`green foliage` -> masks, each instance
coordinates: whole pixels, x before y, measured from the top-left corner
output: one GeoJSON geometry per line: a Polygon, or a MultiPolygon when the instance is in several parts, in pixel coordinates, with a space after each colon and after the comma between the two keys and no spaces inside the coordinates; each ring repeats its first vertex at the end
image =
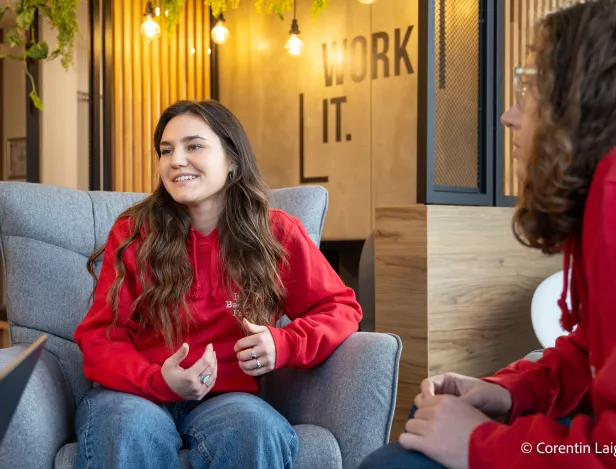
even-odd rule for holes
{"type": "MultiPolygon", "coordinates": [[[[284,14],[292,9],[294,0],[255,0],[255,7],[257,12],[275,13],[282,19],[284,19],[284,14]]],[[[166,22],[167,26],[167,31],[171,32],[178,20],[180,12],[184,5],[186,0],[162,0],[162,5],[163,9],[168,11],[166,22]]],[[[212,10],[212,15],[216,17],[230,9],[235,9],[239,7],[240,0],[205,0],[205,5],[209,6],[212,10]]],[[[329,0],[313,0],[310,12],[313,17],[317,16],[327,8],[329,0]]]]}
{"type": "Polygon", "coordinates": [[[172,30],[175,26],[179,20],[181,10],[183,9],[186,2],[186,0],[161,0],[161,8],[162,12],[166,12],[166,31],[168,34],[173,32],[172,30]]]}
{"type": "Polygon", "coordinates": [[[35,88],[34,80],[27,67],[27,60],[52,60],[60,56],[62,65],[66,70],[72,64],[75,38],[79,31],[77,19],[77,10],[78,0],[11,0],[7,7],[0,9],[0,20],[8,10],[12,10],[15,15],[15,27],[7,32],[5,45],[12,49],[17,49],[14,53],[0,55],[0,58],[7,58],[22,61],[27,75],[32,85],[32,90],[29,96],[35,107],[41,111],[43,108],[42,102],[35,88]],[[33,41],[33,25],[37,12],[39,17],[48,22],[57,35],[57,49],[50,53],[48,44],[44,41],[33,41]]]}

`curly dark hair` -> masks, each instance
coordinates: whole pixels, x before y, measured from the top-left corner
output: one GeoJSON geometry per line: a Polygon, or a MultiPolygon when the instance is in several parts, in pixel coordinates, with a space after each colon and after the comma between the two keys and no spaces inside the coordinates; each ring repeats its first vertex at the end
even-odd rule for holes
{"type": "Polygon", "coordinates": [[[587,194],[597,165],[616,145],[616,0],[591,0],[553,12],[540,21],[537,26],[534,44],[531,48],[537,70],[534,94],[537,101],[536,127],[522,187],[513,222],[516,238],[524,245],[539,249],[546,254],[554,254],[562,251],[565,243],[580,234],[587,194]]]}

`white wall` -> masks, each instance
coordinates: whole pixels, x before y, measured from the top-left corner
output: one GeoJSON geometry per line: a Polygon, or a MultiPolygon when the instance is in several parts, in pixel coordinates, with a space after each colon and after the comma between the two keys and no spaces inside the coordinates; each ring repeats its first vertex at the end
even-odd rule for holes
{"type": "MultiPolygon", "coordinates": [[[[78,91],[88,92],[88,64],[87,43],[88,37],[87,2],[79,2],[78,20],[81,34],[76,39],[73,64],[68,71],[63,68],[59,58],[50,62],[43,62],[41,66],[41,87],[40,92],[44,108],[41,115],[41,183],[57,185],[71,188],[88,189],[88,156],[87,145],[88,116],[83,116],[83,108],[87,103],[78,103],[78,91]],[[82,109],[81,114],[79,110],[80,105],[82,109]]],[[[52,51],[56,48],[55,33],[47,22],[41,21],[41,38],[48,42],[52,51]]]]}

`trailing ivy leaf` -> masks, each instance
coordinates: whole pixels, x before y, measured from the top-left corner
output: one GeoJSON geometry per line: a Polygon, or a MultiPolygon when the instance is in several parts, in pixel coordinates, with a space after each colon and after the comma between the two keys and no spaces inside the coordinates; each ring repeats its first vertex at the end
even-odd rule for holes
{"type": "Polygon", "coordinates": [[[48,58],[49,60],[53,60],[55,59],[59,56],[61,55],[61,51],[59,49],[55,49],[51,54],[50,53],[48,58]]]}
{"type": "Polygon", "coordinates": [[[33,22],[36,10],[35,8],[27,8],[21,13],[16,16],[16,24],[19,29],[29,29],[33,22]]]}
{"type": "Polygon", "coordinates": [[[282,5],[281,5],[278,3],[277,2],[274,6],[274,10],[280,19],[284,21],[284,11],[282,5]]]}
{"type": "Polygon", "coordinates": [[[40,60],[48,58],[49,52],[48,44],[44,41],[39,41],[31,46],[27,51],[26,54],[29,57],[36,60],[40,60]]]}
{"type": "Polygon", "coordinates": [[[47,17],[51,19],[52,17],[52,12],[50,7],[46,6],[40,6],[39,8],[42,13],[47,17]]]}
{"type": "Polygon", "coordinates": [[[35,91],[31,91],[29,95],[30,98],[36,108],[43,111],[43,107],[41,99],[35,91]]]}
{"type": "Polygon", "coordinates": [[[1,21],[4,15],[8,9],[10,7],[5,7],[1,9],[0,10],[0,19],[1,21]]]}
{"type": "Polygon", "coordinates": [[[23,44],[24,45],[20,38],[17,35],[15,31],[11,31],[11,32],[7,34],[6,40],[10,47],[16,47],[14,46],[23,47],[23,44]]]}

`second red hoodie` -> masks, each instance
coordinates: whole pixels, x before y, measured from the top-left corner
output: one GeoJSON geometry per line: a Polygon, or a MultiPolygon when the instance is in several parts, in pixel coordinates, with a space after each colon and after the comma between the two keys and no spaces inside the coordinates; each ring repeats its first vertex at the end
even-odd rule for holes
{"type": "MultiPolygon", "coordinates": [[[[87,378],[110,389],[138,395],[160,404],[184,400],[165,383],[160,367],[171,354],[161,339],[152,329],[141,328],[128,311],[141,291],[137,275],[135,242],[128,246],[123,255],[127,273],[119,292],[119,311],[118,324],[107,339],[107,328],[112,319],[112,310],[106,298],[115,279],[114,257],[119,245],[129,236],[132,219],[125,218],[117,221],[109,234],[94,301],[87,315],[77,328],[74,337],[83,354],[84,373],[87,378]]],[[[352,289],[344,284],[309,237],[300,221],[279,210],[270,210],[270,218],[273,231],[288,253],[289,268],[285,269],[282,280],[286,291],[285,313],[293,322],[281,328],[268,325],[276,346],[276,367],[312,367],[326,360],[349,335],[358,330],[361,312],[352,289]]],[[[186,245],[195,275],[188,302],[196,322],[184,340],[189,346],[189,354],[182,364],[184,368],[190,367],[204,352],[207,345],[211,342],[217,355],[218,376],[212,392],[259,392],[258,379],[245,374],[239,367],[234,346],[244,335],[238,321],[236,300],[220,283],[217,230],[206,236],[192,228],[186,245]]]]}
{"type": "Polygon", "coordinates": [[[557,340],[555,347],[545,350],[542,358],[536,362],[520,360],[486,380],[503,386],[511,392],[513,404],[510,426],[490,421],[479,426],[471,436],[469,455],[469,469],[557,468],[566,469],[599,469],[616,468],[616,149],[598,164],[586,202],[581,236],[572,241],[565,251],[564,272],[568,271],[570,254],[573,258],[571,282],[572,310],[568,310],[563,302],[569,285],[565,285],[560,304],[564,308],[562,323],[569,328],[577,324],[574,332],[557,340]],[[573,412],[584,397],[590,397],[594,416],[577,415],[572,421],[569,429],[554,420],[573,412]]]}

